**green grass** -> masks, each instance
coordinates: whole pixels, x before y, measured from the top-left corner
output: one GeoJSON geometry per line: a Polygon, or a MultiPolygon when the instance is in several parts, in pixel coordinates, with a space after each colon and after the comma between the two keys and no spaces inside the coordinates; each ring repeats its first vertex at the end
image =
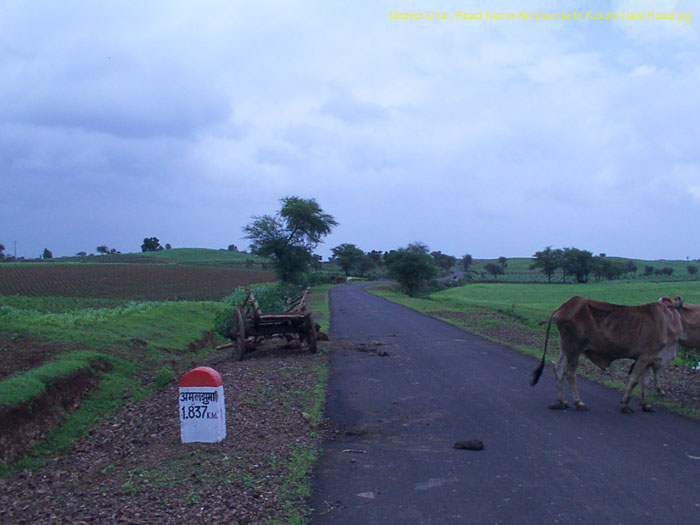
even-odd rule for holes
{"type": "Polygon", "coordinates": [[[68,376],[82,369],[90,368],[97,362],[114,359],[100,353],[92,351],[76,351],[63,354],[57,359],[22,374],[18,374],[0,382],[0,406],[11,407],[19,406],[30,401],[44,393],[49,386],[57,379],[68,376]]]}
{"type": "Polygon", "coordinates": [[[330,329],[329,289],[335,285],[327,284],[314,286],[312,289],[309,297],[311,308],[315,318],[315,321],[321,325],[321,331],[327,333],[330,329]]]}
{"type": "Polygon", "coordinates": [[[229,266],[233,265],[240,266],[245,266],[246,261],[250,260],[256,263],[256,268],[259,269],[259,264],[270,262],[267,259],[245,253],[233,252],[226,250],[220,250],[197,248],[174,248],[174,249],[151,252],[140,252],[120,254],[110,254],[80,257],[66,257],[51,259],[51,264],[62,263],[120,263],[139,262],[152,260],[153,262],[190,265],[229,266]]]}
{"type": "Polygon", "coordinates": [[[0,295],[0,315],[2,315],[1,309],[4,307],[10,307],[20,310],[30,310],[41,313],[76,313],[88,309],[114,308],[114,307],[127,305],[133,301],[118,299],[81,298],[71,297],[57,297],[53,296],[49,297],[4,296],[0,295]]]}
{"type": "MultiPolygon", "coordinates": [[[[282,465],[286,472],[283,482],[280,488],[280,498],[283,508],[282,515],[265,523],[271,524],[301,524],[306,523],[306,517],[310,511],[306,503],[311,495],[312,485],[311,473],[320,453],[319,446],[297,444],[292,446],[288,457],[282,461],[282,465]]],[[[319,438],[317,429],[322,420],[326,401],[329,370],[327,361],[323,360],[312,367],[316,378],[312,392],[301,392],[303,409],[310,417],[310,437],[319,438]]],[[[322,331],[327,332],[330,327],[329,300],[329,290],[332,285],[320,285],[312,288],[310,299],[312,312],[318,316],[318,321],[322,331]]],[[[326,352],[321,343],[319,351],[326,352]]]]}
{"type": "MultiPolygon", "coordinates": [[[[25,298],[20,301],[1,299],[6,304],[0,308],[0,323],[3,331],[20,333],[66,343],[78,343],[84,346],[100,349],[122,346],[137,338],[148,342],[149,347],[185,348],[189,342],[200,336],[203,331],[211,329],[213,316],[225,306],[218,302],[115,302],[116,306],[99,308],[79,308],[75,306],[56,314],[47,304],[63,304],[55,298],[25,298]]],[[[93,299],[84,304],[94,304],[93,299]]]]}
{"type": "Polygon", "coordinates": [[[660,282],[641,280],[631,280],[581,284],[534,284],[512,283],[490,283],[474,284],[450,289],[429,295],[427,299],[437,304],[435,310],[443,309],[457,311],[489,310],[494,311],[501,310],[522,317],[533,326],[547,319],[550,313],[571,297],[579,295],[598,300],[619,304],[642,304],[652,302],[664,295],[672,296],[681,295],[685,301],[692,303],[700,303],[700,281],[660,282]]]}
{"type": "MultiPolygon", "coordinates": [[[[653,302],[663,295],[674,296],[679,293],[688,303],[700,303],[700,281],[660,282],[634,280],[579,284],[536,284],[514,283],[477,283],[433,293],[423,297],[411,298],[390,286],[380,286],[369,289],[375,294],[422,312],[446,311],[451,312],[497,312],[505,314],[531,329],[543,329],[540,324],[547,320],[552,312],[571,297],[578,295],[611,303],[632,305],[653,302]]],[[[474,322],[490,323],[497,322],[492,319],[485,318],[474,322]]]]}

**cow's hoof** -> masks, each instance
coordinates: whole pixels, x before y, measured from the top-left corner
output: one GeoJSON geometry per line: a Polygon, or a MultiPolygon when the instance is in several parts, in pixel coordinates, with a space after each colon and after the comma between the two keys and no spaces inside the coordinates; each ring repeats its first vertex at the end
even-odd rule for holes
{"type": "Polygon", "coordinates": [[[642,406],[642,410],[645,412],[656,412],[650,404],[645,404],[642,406]]]}
{"type": "Polygon", "coordinates": [[[585,404],[581,402],[582,403],[577,403],[575,404],[575,408],[577,411],[581,411],[584,412],[589,410],[588,408],[585,404]]]}
{"type": "Polygon", "coordinates": [[[560,410],[567,409],[569,405],[568,404],[567,402],[558,401],[553,403],[552,403],[547,407],[550,409],[556,410],[560,410]]]}
{"type": "Polygon", "coordinates": [[[628,406],[626,405],[621,407],[621,412],[625,414],[633,414],[634,412],[635,411],[628,406]]]}

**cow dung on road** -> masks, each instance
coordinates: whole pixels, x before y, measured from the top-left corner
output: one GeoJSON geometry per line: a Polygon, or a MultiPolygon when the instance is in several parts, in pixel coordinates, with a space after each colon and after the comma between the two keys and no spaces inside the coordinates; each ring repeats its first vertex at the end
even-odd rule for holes
{"type": "Polygon", "coordinates": [[[471,440],[459,441],[454,444],[454,448],[457,449],[474,450],[478,451],[484,449],[484,445],[482,441],[474,439],[471,440]]]}

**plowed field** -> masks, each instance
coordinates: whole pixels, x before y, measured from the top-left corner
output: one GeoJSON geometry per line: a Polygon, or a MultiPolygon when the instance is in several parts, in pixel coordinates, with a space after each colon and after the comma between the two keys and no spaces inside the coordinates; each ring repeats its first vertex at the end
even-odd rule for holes
{"type": "Polygon", "coordinates": [[[276,280],[274,272],[265,272],[178,265],[137,265],[125,264],[107,265],[77,264],[10,264],[0,265],[0,295],[49,296],[143,300],[217,300],[230,293],[238,286],[261,282],[270,282],[276,280]]]}

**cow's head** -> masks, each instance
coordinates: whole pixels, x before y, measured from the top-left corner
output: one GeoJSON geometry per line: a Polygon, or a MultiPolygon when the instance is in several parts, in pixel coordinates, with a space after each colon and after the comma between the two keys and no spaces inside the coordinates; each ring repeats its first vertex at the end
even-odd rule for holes
{"type": "Polygon", "coordinates": [[[683,307],[683,300],[681,296],[680,295],[676,295],[674,298],[676,302],[676,306],[679,310],[680,309],[683,307]]]}

